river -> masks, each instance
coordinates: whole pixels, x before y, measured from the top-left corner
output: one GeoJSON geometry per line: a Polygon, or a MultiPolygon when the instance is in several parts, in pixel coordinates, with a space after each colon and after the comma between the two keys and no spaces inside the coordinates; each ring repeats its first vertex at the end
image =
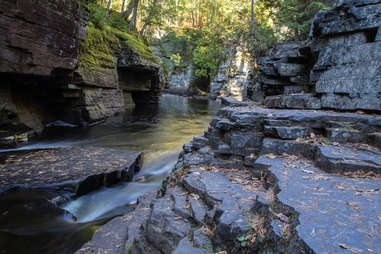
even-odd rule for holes
{"type": "Polygon", "coordinates": [[[125,183],[109,188],[104,188],[66,203],[62,207],[77,217],[76,223],[62,215],[46,209],[38,211],[28,209],[34,205],[38,204],[38,200],[47,195],[43,193],[20,193],[0,198],[0,206],[7,207],[8,221],[2,221],[0,216],[0,253],[15,254],[53,253],[67,254],[72,253],[90,239],[96,229],[113,217],[132,210],[137,198],[147,192],[159,188],[162,181],[173,167],[183,144],[189,142],[194,136],[201,135],[208,125],[215,111],[220,107],[217,102],[197,100],[171,95],[163,95],[159,105],[155,107],[137,108],[129,110],[122,116],[114,118],[106,123],[90,128],[50,128],[36,141],[17,149],[22,150],[41,149],[76,146],[98,146],[116,149],[140,151],[144,152],[144,161],[142,170],[137,174],[133,182],[125,183]]]}

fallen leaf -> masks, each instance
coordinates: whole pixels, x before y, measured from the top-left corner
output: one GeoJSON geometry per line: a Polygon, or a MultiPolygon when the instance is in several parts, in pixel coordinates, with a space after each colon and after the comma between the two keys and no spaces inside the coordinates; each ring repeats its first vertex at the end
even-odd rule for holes
{"type": "Polygon", "coordinates": [[[269,154],[263,155],[268,158],[273,159],[277,158],[277,156],[271,153],[269,154]]]}

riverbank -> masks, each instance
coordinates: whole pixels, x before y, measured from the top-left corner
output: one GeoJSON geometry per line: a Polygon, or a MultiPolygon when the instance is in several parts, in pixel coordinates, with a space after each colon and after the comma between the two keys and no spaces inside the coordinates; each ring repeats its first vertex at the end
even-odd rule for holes
{"type": "MultiPolygon", "coordinates": [[[[124,243],[109,249],[107,253],[144,253],[148,250],[152,253],[185,253],[253,253],[259,251],[270,251],[276,253],[322,253],[326,251],[334,253],[350,251],[380,253],[381,232],[377,231],[381,224],[379,210],[376,204],[380,203],[381,165],[380,143],[376,139],[381,127],[381,118],[377,115],[306,110],[277,110],[251,106],[247,107],[227,107],[219,110],[205,135],[196,137],[191,143],[185,145],[174,170],[150,205],[149,211],[136,234],[126,236],[124,243]]],[[[98,248],[84,249],[79,253],[90,253],[98,248]]],[[[93,246],[98,237],[85,246],[93,246]]],[[[133,225],[126,222],[127,229],[133,225]]]]}
{"type": "MultiPolygon", "coordinates": [[[[90,240],[95,230],[106,222],[115,217],[128,215],[135,207],[137,198],[148,192],[160,189],[161,182],[166,178],[169,172],[174,166],[184,143],[189,142],[194,136],[202,134],[216,111],[220,106],[218,102],[193,99],[170,95],[163,95],[157,107],[139,107],[132,109],[113,121],[89,128],[49,128],[36,141],[9,152],[18,153],[43,151],[51,149],[73,148],[73,152],[78,148],[89,150],[105,149],[105,151],[116,150],[115,157],[122,157],[125,151],[140,151],[144,153],[144,162],[142,167],[131,182],[124,182],[111,186],[104,186],[92,192],[70,200],[57,200],[66,202],[60,206],[78,219],[66,221],[62,215],[51,212],[40,211],[38,206],[33,206],[33,214],[28,208],[35,203],[31,192],[16,193],[0,197],[0,208],[3,207],[2,213],[8,211],[7,221],[0,230],[0,249],[6,253],[21,253],[72,254],[84,244],[90,240]],[[20,242],[26,243],[20,246],[20,242]]],[[[43,195],[44,205],[53,198],[49,193],[42,192],[35,195],[43,195]]],[[[105,165],[117,159],[112,155],[103,159],[99,165],[105,165]]],[[[65,165],[76,164],[74,160],[68,159],[65,165]]],[[[80,157],[74,153],[74,157],[80,157]]]]}

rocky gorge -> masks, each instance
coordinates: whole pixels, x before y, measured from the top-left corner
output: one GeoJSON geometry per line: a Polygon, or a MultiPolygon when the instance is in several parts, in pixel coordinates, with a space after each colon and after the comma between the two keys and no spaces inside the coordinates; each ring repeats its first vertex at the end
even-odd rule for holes
{"type": "MultiPolygon", "coordinates": [[[[320,12],[314,17],[309,41],[281,43],[269,50],[266,56],[256,59],[256,66],[251,66],[239,47],[229,53],[209,87],[212,93],[229,97],[220,98],[225,107],[218,110],[203,135],[194,137],[192,141],[184,145],[174,168],[158,190],[151,191],[138,198],[137,204],[131,212],[115,217],[97,229],[90,240],[75,253],[318,253],[381,253],[380,185],[381,181],[381,44],[381,0],[339,0],[331,10],[320,12]]],[[[109,41],[113,56],[95,64],[82,55],[87,50],[77,45],[85,45],[89,35],[98,33],[88,28],[86,33],[86,8],[80,8],[75,0],[67,13],[63,13],[56,1],[49,1],[41,10],[72,20],[68,44],[55,48],[43,42],[36,43],[40,48],[43,44],[53,63],[37,62],[41,49],[34,45],[20,46],[24,39],[16,40],[20,35],[9,36],[0,43],[1,60],[0,69],[5,80],[2,115],[8,119],[1,124],[14,128],[39,130],[47,120],[52,121],[51,115],[68,116],[62,119],[75,124],[96,122],[122,110],[131,98],[137,104],[156,103],[159,94],[166,84],[162,69],[154,56],[131,45],[131,38],[119,34],[118,41],[109,41]],[[42,106],[32,99],[27,107],[24,93],[39,92],[45,87],[49,98],[61,98],[65,106],[43,107],[54,110],[48,114],[37,111],[26,113],[37,125],[30,124],[19,108],[31,110],[42,106]],[[32,83],[27,88],[19,90],[19,86],[27,86],[25,79],[32,83]]],[[[5,167],[9,172],[22,174],[26,167],[24,161],[27,156],[34,173],[55,168],[62,174],[62,167],[74,168],[79,165],[94,171],[74,170],[57,180],[71,181],[62,185],[49,177],[31,181],[37,185],[51,181],[57,189],[68,189],[80,196],[104,185],[109,186],[124,180],[133,180],[133,175],[141,168],[140,153],[128,153],[92,148],[70,148],[51,152],[43,151],[11,159],[5,167]],[[51,157],[51,162],[44,162],[43,157],[51,157]],[[78,163],[72,166],[69,158],[78,163]],[[72,181],[79,178],[84,181],[72,181]]],[[[14,19],[19,26],[34,25],[38,22],[18,18],[26,9],[8,0],[7,12],[1,11],[0,28],[5,30],[14,19]]],[[[188,90],[193,70],[191,66],[184,66],[186,74],[177,71],[182,66],[173,66],[170,72],[171,89],[188,90]]],[[[19,180],[17,175],[0,175],[0,188],[7,187],[8,181],[19,180]]],[[[32,186],[24,177],[18,184],[32,186]]],[[[57,30],[43,24],[42,29],[52,29],[54,34],[57,30]]]]}
{"type": "Polygon", "coordinates": [[[95,234],[92,240],[77,253],[89,253],[96,251],[111,253],[225,253],[376,253],[381,251],[380,240],[380,182],[381,162],[380,143],[381,119],[379,114],[381,109],[379,60],[381,47],[378,41],[381,1],[356,1],[344,0],[337,3],[333,9],[318,13],[313,22],[310,41],[285,43],[272,48],[266,56],[256,60],[260,71],[255,94],[251,94],[253,101],[239,102],[229,99],[224,99],[226,107],[218,111],[204,135],[196,137],[184,147],[175,168],[158,193],[150,193],[139,199],[137,210],[130,215],[113,220],[95,234]],[[116,236],[108,235],[108,230],[115,230],[116,236]],[[123,246],[120,251],[112,246],[123,246]]]}

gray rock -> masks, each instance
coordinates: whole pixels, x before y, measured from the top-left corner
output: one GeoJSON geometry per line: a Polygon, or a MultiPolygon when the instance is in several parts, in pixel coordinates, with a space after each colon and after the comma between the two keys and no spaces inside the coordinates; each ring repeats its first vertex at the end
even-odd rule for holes
{"type": "Polygon", "coordinates": [[[230,121],[226,120],[221,120],[216,124],[216,128],[221,130],[228,131],[232,129],[233,127],[234,129],[234,123],[230,121]]]}
{"type": "Polygon", "coordinates": [[[263,135],[260,133],[248,133],[234,132],[230,132],[228,136],[230,147],[241,154],[245,154],[243,149],[250,148],[259,148],[261,144],[263,139],[263,135]]]}
{"type": "Polygon", "coordinates": [[[223,105],[233,107],[237,107],[250,105],[250,103],[249,102],[245,102],[239,101],[231,97],[229,97],[221,96],[220,98],[223,105]]]}
{"type": "Polygon", "coordinates": [[[378,30],[375,40],[376,41],[378,42],[381,41],[381,30],[379,26],[378,30]]]}
{"type": "Polygon", "coordinates": [[[306,127],[300,127],[296,126],[290,127],[281,127],[265,126],[264,130],[266,135],[269,136],[282,139],[294,140],[298,138],[303,138],[307,137],[311,134],[312,130],[310,128],[306,127]]]}
{"type": "Polygon", "coordinates": [[[177,219],[177,215],[172,212],[173,203],[170,199],[166,198],[162,198],[154,201],[151,214],[147,224],[147,233],[146,237],[148,241],[154,245],[157,249],[161,250],[166,253],[169,253],[174,250],[177,246],[180,240],[187,236],[191,228],[191,224],[183,220],[177,219]]]}
{"type": "Polygon", "coordinates": [[[192,218],[199,224],[203,222],[205,218],[206,214],[206,210],[207,211],[205,206],[200,199],[197,199],[191,196],[190,195],[189,200],[190,205],[192,212],[192,218]]]}
{"type": "Polygon", "coordinates": [[[315,97],[311,94],[291,94],[293,95],[288,95],[270,96],[266,97],[264,103],[265,106],[271,108],[280,108],[301,109],[320,109],[321,107],[321,103],[319,99],[315,97]]]}
{"type": "Polygon", "coordinates": [[[201,228],[194,231],[193,232],[193,239],[195,247],[201,248],[205,248],[208,249],[213,247],[212,242],[209,237],[205,235],[202,229],[203,228],[201,228]]]}
{"type": "Polygon", "coordinates": [[[176,249],[172,252],[170,253],[175,254],[211,254],[214,253],[206,249],[197,248],[193,247],[191,240],[188,236],[180,241],[176,249]]]}
{"type": "Polygon", "coordinates": [[[274,139],[265,138],[263,141],[263,148],[262,146],[261,154],[270,154],[281,155],[285,153],[285,154],[298,155],[303,155],[307,157],[311,157],[310,153],[310,149],[309,145],[301,142],[291,141],[289,141],[274,139]]]}
{"type": "Polygon", "coordinates": [[[361,150],[350,147],[341,146],[318,146],[317,151],[315,158],[316,164],[321,168],[329,172],[341,172],[362,171],[367,172],[369,171],[377,173],[381,173],[381,153],[377,150],[370,150],[372,149],[365,150],[361,150]]]}
{"type": "Polygon", "coordinates": [[[340,94],[324,94],[321,99],[322,107],[327,108],[343,110],[355,110],[359,109],[368,110],[374,110],[381,111],[381,93],[372,93],[366,94],[360,93],[358,94],[354,94],[350,96],[340,94]]]}
{"type": "Polygon", "coordinates": [[[280,76],[289,77],[293,77],[298,76],[304,74],[305,70],[305,65],[301,64],[283,63],[275,63],[274,66],[277,72],[280,76]]]}
{"type": "Polygon", "coordinates": [[[375,28],[378,28],[381,24],[381,20],[378,15],[381,11],[381,3],[376,1],[373,3],[362,1],[360,1],[347,0],[345,1],[340,1],[334,9],[318,13],[314,18],[311,30],[310,35],[315,37],[320,36],[325,36],[335,34],[347,33],[375,28]]]}
{"type": "Polygon", "coordinates": [[[171,188],[167,190],[167,194],[171,196],[174,202],[174,204],[173,211],[178,215],[184,218],[189,218],[191,217],[191,213],[190,212],[186,207],[187,207],[187,203],[186,194],[184,190],[178,187],[174,187],[176,188],[171,188]]]}
{"type": "Polygon", "coordinates": [[[345,128],[327,128],[327,137],[332,141],[342,143],[346,143],[350,142],[354,143],[358,143],[366,141],[366,137],[364,135],[361,131],[345,128]]]}
{"type": "Polygon", "coordinates": [[[284,94],[288,95],[289,94],[301,93],[305,93],[311,90],[310,89],[308,86],[285,86],[284,89],[284,94]]]}

